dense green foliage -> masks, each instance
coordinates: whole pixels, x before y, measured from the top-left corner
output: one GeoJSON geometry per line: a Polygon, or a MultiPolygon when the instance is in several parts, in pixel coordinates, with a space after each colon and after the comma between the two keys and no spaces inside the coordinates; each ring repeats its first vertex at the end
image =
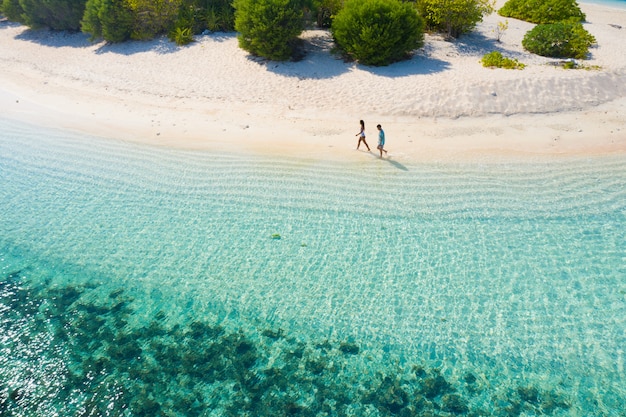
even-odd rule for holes
{"type": "Polygon", "coordinates": [[[426,23],[427,30],[444,33],[449,38],[457,38],[464,33],[469,32],[475,28],[477,23],[481,22],[484,16],[493,13],[493,0],[417,0],[418,8],[426,23]]]}
{"type": "Polygon", "coordinates": [[[234,8],[231,0],[193,0],[197,3],[194,7],[202,13],[203,17],[200,18],[200,22],[203,22],[205,28],[211,31],[230,31],[234,30],[235,24],[235,17],[234,8]]]}
{"type": "Polygon", "coordinates": [[[193,36],[190,27],[182,27],[178,26],[172,30],[169,35],[170,40],[171,40],[180,46],[186,45],[193,42],[193,36]]]}
{"type": "Polygon", "coordinates": [[[239,33],[238,39],[240,47],[255,55],[279,61],[291,59],[296,54],[299,42],[298,38],[304,29],[304,14],[301,0],[234,0],[233,4],[235,8],[235,28],[239,33]]]}
{"type": "Polygon", "coordinates": [[[225,31],[234,29],[234,10],[229,0],[87,0],[87,5],[82,22],[82,30],[92,35],[92,39],[102,39],[112,42],[119,42],[130,39],[149,39],[167,32],[170,39],[182,45],[191,42],[194,34],[200,33],[206,29],[213,31],[221,30],[225,31]]]}
{"type": "Polygon", "coordinates": [[[169,34],[171,39],[182,44],[192,41],[192,36],[206,29],[213,31],[221,30],[226,31],[234,29],[234,9],[230,0],[0,0],[0,11],[10,20],[35,28],[45,27],[56,30],[80,30],[91,35],[91,40],[102,39],[111,42],[120,42],[130,39],[150,39],[165,33],[169,34]]]}
{"type": "Polygon", "coordinates": [[[419,15],[415,7],[408,3],[403,3],[398,0],[348,0],[333,21],[331,30],[338,46],[352,58],[364,64],[377,66],[384,65],[406,58],[410,52],[421,47],[423,43],[423,20],[419,15]]]}
{"type": "Polygon", "coordinates": [[[21,22],[21,15],[23,11],[19,3],[19,0],[2,0],[0,3],[0,12],[8,19],[15,22],[21,22]]]}
{"type": "Polygon", "coordinates": [[[316,26],[323,28],[330,28],[333,20],[337,13],[342,9],[344,1],[342,0],[315,0],[313,4],[313,9],[315,20],[316,26]]]}
{"type": "Polygon", "coordinates": [[[3,0],[1,9],[8,19],[18,22],[33,28],[48,28],[56,30],[68,30],[75,31],[80,30],[80,22],[84,12],[86,0],[3,0]]]}
{"type": "Polygon", "coordinates": [[[101,38],[109,42],[121,42],[130,39],[132,32],[134,17],[133,13],[128,6],[126,0],[87,0],[87,3],[84,16],[81,23],[83,32],[90,33],[92,40],[101,38]]]}
{"type": "Polygon", "coordinates": [[[179,10],[182,5],[182,0],[126,0],[134,14],[134,22],[131,38],[141,40],[151,39],[163,33],[168,33],[173,26],[178,14],[179,10]]]}
{"type": "Polygon", "coordinates": [[[526,66],[517,60],[505,57],[498,51],[493,51],[486,54],[482,57],[481,61],[484,67],[492,67],[510,69],[522,69],[526,66]]]}
{"type": "Polygon", "coordinates": [[[572,58],[583,59],[587,56],[589,48],[596,43],[596,38],[583,28],[581,23],[559,22],[550,24],[540,24],[528,32],[522,41],[522,44],[525,49],[531,52],[542,56],[560,58],[572,58]]]}
{"type": "Polygon", "coordinates": [[[585,15],[580,9],[576,0],[508,0],[505,4],[498,12],[501,16],[514,18],[534,23],[553,23],[566,20],[570,21],[579,22],[585,21],[585,15]]]}

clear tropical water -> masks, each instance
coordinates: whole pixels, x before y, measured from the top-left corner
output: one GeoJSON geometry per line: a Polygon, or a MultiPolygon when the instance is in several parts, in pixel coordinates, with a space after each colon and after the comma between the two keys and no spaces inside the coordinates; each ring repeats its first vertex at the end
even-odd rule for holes
{"type": "Polygon", "coordinates": [[[14,122],[0,122],[0,416],[194,416],[263,415],[342,416],[499,415],[623,416],[626,408],[625,348],[626,344],[626,160],[625,156],[460,163],[413,164],[366,159],[359,164],[156,148],[41,129],[14,122]]]}
{"type": "Polygon", "coordinates": [[[626,9],[626,0],[585,0],[580,2],[581,3],[587,3],[608,6],[620,9],[626,9]]]}

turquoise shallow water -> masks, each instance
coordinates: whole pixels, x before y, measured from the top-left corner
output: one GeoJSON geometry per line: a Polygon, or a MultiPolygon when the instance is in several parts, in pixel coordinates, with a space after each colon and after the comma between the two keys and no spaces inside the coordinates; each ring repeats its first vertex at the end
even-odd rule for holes
{"type": "Polygon", "coordinates": [[[604,6],[608,6],[620,9],[626,9],[626,0],[584,0],[586,1],[582,1],[579,3],[585,4],[585,3],[602,5],[604,6]]]}
{"type": "Polygon", "coordinates": [[[392,163],[368,158],[358,163],[162,149],[41,129],[14,122],[0,122],[0,416],[134,415],[307,415],[515,415],[622,416],[626,407],[624,348],[626,344],[626,158],[622,156],[426,164],[392,163]]]}

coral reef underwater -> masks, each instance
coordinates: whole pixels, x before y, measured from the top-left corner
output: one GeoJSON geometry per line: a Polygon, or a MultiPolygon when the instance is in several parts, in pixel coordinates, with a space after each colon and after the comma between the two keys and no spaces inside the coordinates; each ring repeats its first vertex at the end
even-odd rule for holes
{"type": "Polygon", "coordinates": [[[493,396],[488,409],[473,397],[493,388],[482,376],[469,372],[460,380],[447,379],[439,369],[418,364],[399,364],[372,357],[362,348],[363,342],[352,340],[321,340],[305,343],[276,328],[259,328],[253,333],[227,329],[221,325],[194,318],[185,323],[171,323],[164,311],[147,320],[133,320],[139,300],[131,298],[124,289],[103,292],[95,286],[53,286],[48,283],[30,283],[21,270],[0,277],[0,416],[275,416],[476,416],[567,415],[571,406],[564,395],[522,383],[493,396]]]}

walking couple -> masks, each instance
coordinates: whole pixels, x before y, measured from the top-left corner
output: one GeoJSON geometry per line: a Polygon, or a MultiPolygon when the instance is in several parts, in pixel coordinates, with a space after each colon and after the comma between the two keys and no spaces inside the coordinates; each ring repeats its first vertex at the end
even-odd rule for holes
{"type": "MultiPolygon", "coordinates": [[[[384,149],[385,141],[385,134],[380,124],[378,123],[377,128],[379,132],[378,139],[378,144],[377,148],[380,152],[380,159],[383,155],[383,151],[386,155],[388,151],[384,149]]],[[[362,142],[364,143],[368,151],[370,151],[370,148],[366,141],[365,129],[363,120],[360,120],[360,132],[355,135],[360,137],[359,138],[356,150],[358,150],[362,142]]]]}

